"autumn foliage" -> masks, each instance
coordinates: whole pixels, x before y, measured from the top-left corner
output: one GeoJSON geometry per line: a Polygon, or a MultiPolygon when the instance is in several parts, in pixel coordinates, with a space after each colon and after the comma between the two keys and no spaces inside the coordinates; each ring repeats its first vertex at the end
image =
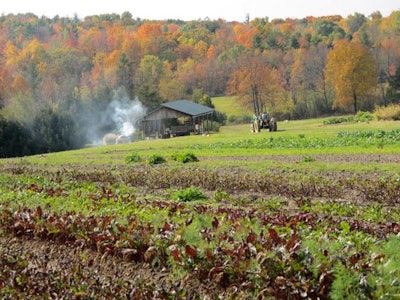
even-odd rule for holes
{"type": "Polygon", "coordinates": [[[365,46],[358,42],[350,42],[346,40],[341,40],[335,43],[334,48],[328,55],[328,62],[326,66],[326,72],[328,80],[331,82],[335,90],[336,96],[334,103],[334,107],[345,109],[352,105],[353,105],[355,114],[358,110],[358,105],[361,96],[365,96],[369,91],[375,87],[377,82],[376,63],[374,58],[365,46]]]}
{"type": "Polygon", "coordinates": [[[340,16],[310,17],[303,19],[277,19],[259,18],[242,22],[227,22],[223,19],[213,20],[206,19],[197,21],[163,20],[158,21],[134,19],[130,13],[96,15],[83,18],[38,17],[32,14],[6,15],[0,16],[0,112],[7,120],[16,121],[30,128],[34,119],[44,111],[51,111],[56,114],[73,116],[80,129],[88,128],[100,135],[112,129],[112,121],[95,128],[111,101],[115,92],[123,89],[130,100],[139,99],[150,111],[163,102],[185,98],[195,100],[198,93],[211,97],[227,95],[235,95],[242,106],[256,111],[266,109],[279,119],[316,117],[336,113],[373,110],[375,106],[382,106],[398,102],[398,74],[400,59],[400,38],[398,34],[399,10],[390,15],[384,18],[378,11],[369,17],[358,13],[344,18],[340,16]]]}

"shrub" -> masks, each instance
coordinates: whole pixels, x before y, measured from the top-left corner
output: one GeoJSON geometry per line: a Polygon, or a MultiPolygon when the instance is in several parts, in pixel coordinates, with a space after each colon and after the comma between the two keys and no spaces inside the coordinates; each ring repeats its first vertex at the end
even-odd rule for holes
{"type": "Polygon", "coordinates": [[[187,202],[190,201],[206,199],[207,197],[203,192],[202,190],[196,187],[191,187],[181,190],[178,191],[173,194],[173,199],[175,200],[187,202]]]}
{"type": "Polygon", "coordinates": [[[232,115],[228,117],[228,121],[230,124],[235,123],[236,123],[237,119],[237,117],[238,116],[232,115]]]}
{"type": "Polygon", "coordinates": [[[219,122],[211,121],[207,121],[209,122],[205,122],[203,126],[203,131],[206,132],[212,131],[214,132],[218,132],[221,125],[219,122]]]}
{"type": "Polygon", "coordinates": [[[339,124],[341,123],[354,122],[354,116],[350,115],[352,116],[348,116],[332,117],[327,119],[323,121],[323,124],[326,125],[339,124]]]}
{"type": "Polygon", "coordinates": [[[213,120],[221,125],[225,125],[226,124],[227,116],[225,113],[217,111],[214,111],[213,116],[213,120]]]}
{"type": "Polygon", "coordinates": [[[142,161],[142,157],[137,153],[130,153],[132,154],[128,154],[125,158],[126,163],[142,162],[140,161],[142,161]]]}
{"type": "Polygon", "coordinates": [[[373,114],[369,112],[367,112],[359,111],[356,115],[354,119],[354,121],[359,122],[368,122],[373,120],[374,118],[373,114]]]}
{"type": "Polygon", "coordinates": [[[344,123],[361,122],[367,122],[372,121],[374,118],[373,113],[360,111],[354,116],[352,115],[346,116],[332,117],[325,120],[323,122],[324,125],[328,125],[344,123]]]}
{"type": "Polygon", "coordinates": [[[176,153],[171,156],[172,160],[184,163],[193,162],[197,162],[198,160],[197,156],[194,154],[190,152],[186,152],[188,153],[176,153]]]}
{"type": "Polygon", "coordinates": [[[381,106],[382,107],[377,107],[374,112],[374,116],[379,120],[400,120],[400,104],[392,104],[385,107],[381,106]]]}
{"type": "Polygon", "coordinates": [[[150,165],[159,164],[165,163],[166,161],[166,159],[160,155],[158,154],[154,154],[152,155],[147,159],[147,163],[150,165]]]}

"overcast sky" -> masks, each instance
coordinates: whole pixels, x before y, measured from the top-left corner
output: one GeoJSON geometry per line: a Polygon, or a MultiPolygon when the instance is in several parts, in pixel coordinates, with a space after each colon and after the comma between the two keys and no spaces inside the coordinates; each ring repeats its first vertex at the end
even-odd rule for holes
{"type": "Polygon", "coordinates": [[[308,16],[324,16],[336,14],[346,17],[356,12],[364,14],[367,18],[373,12],[380,11],[384,17],[396,10],[400,10],[400,0],[273,0],[199,0],[195,1],[169,0],[117,0],[107,1],[77,0],[3,0],[0,6],[0,14],[14,14],[31,12],[39,16],[46,16],[51,18],[57,15],[61,17],[72,17],[76,15],[80,18],[90,15],[110,13],[121,14],[127,10],[136,18],[156,20],[172,19],[195,20],[207,18],[214,19],[220,18],[229,21],[245,21],[247,15],[252,19],[259,17],[267,17],[271,20],[277,18],[302,18],[308,16]]]}

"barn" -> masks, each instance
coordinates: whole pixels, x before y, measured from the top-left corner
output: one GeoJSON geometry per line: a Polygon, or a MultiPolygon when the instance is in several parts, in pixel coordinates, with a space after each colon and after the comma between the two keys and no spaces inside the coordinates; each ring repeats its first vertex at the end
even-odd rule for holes
{"type": "Polygon", "coordinates": [[[208,129],[208,125],[212,120],[214,109],[209,107],[198,104],[188,100],[182,99],[161,104],[158,108],[144,116],[142,120],[143,132],[145,137],[166,138],[176,136],[188,135],[192,132],[196,134],[201,134],[208,129]]]}

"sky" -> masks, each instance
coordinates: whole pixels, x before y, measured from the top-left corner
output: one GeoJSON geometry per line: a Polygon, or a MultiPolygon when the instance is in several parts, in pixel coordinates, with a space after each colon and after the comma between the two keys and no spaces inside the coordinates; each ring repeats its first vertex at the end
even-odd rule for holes
{"type": "Polygon", "coordinates": [[[278,18],[303,18],[309,16],[317,16],[339,15],[346,17],[357,12],[363,14],[367,17],[378,10],[385,17],[395,10],[400,10],[400,0],[273,0],[199,0],[195,1],[171,0],[96,0],[58,0],[3,0],[0,6],[0,14],[33,13],[39,17],[44,16],[51,18],[57,15],[61,17],[72,17],[76,15],[83,20],[84,16],[112,13],[122,14],[128,10],[134,18],[155,20],[178,19],[186,21],[203,19],[208,18],[213,20],[221,18],[227,21],[235,21],[244,22],[248,15],[250,19],[267,17],[271,20],[278,18]]]}

